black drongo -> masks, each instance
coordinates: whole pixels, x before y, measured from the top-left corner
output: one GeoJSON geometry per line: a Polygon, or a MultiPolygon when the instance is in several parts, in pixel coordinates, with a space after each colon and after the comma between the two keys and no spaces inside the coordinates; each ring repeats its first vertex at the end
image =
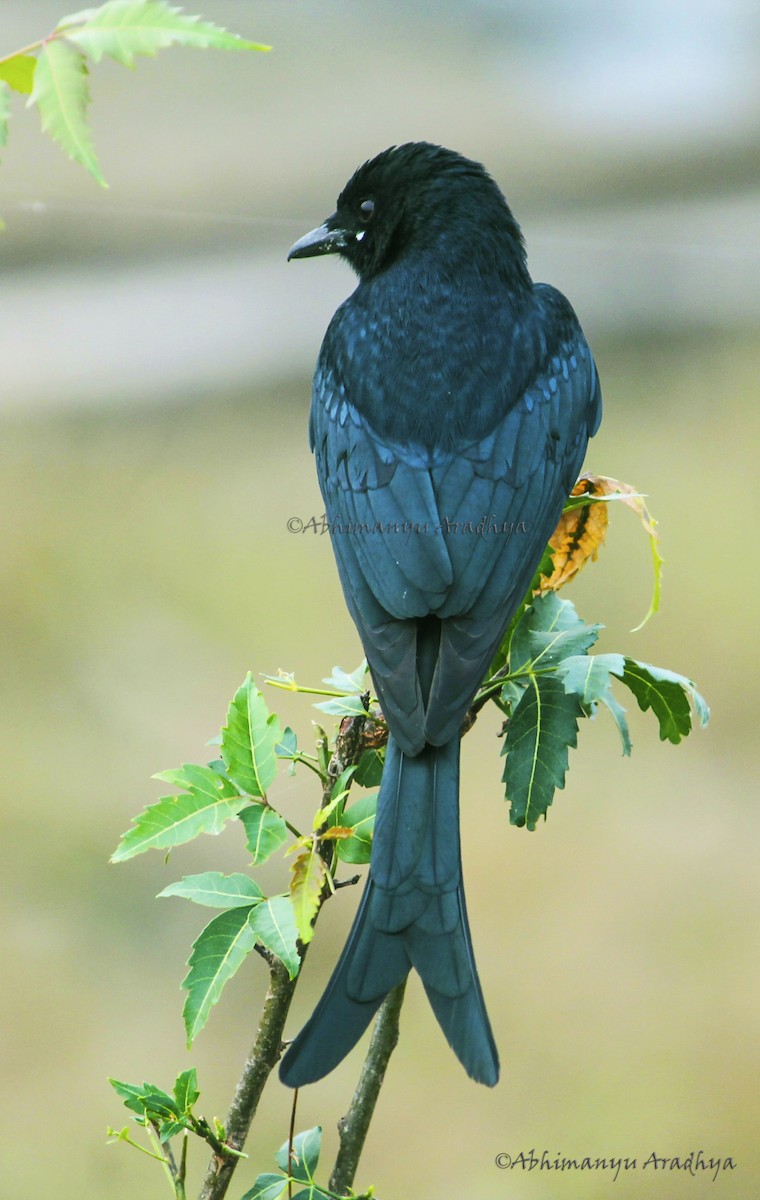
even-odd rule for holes
{"type": "Polygon", "coordinates": [[[498,1077],[498,1058],[474,962],[462,881],[458,809],[460,737],[463,719],[532,577],[580,469],[588,440],[600,422],[601,398],[594,362],[572,307],[554,287],[531,282],[520,229],[499,189],[481,165],[433,144],[415,143],[390,148],[359,168],[342,191],[335,214],[292,246],[290,259],[337,253],[356,270],[360,284],[334,315],[321,348],[313,384],[310,436],[346,602],[358,629],[390,736],[379,796],[369,878],[345,948],[317,1009],[285,1055],[280,1072],[284,1083],[298,1087],[328,1073],[353,1047],[388,992],[415,967],[451,1048],[474,1079],[493,1086],[498,1077]]]}

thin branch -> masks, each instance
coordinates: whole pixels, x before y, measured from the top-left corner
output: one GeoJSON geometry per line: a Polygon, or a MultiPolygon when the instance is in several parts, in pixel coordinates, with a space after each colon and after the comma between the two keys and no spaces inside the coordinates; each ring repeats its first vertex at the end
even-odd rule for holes
{"type": "MultiPolygon", "coordinates": [[[[213,1155],[209,1164],[199,1200],[221,1200],[226,1194],[268,1078],[280,1058],[283,1046],[282,1036],[290,1005],[299,976],[291,980],[281,962],[270,953],[256,946],[270,967],[270,984],[254,1044],[245,1062],[225,1124],[225,1141],[213,1155]]],[[[329,802],[335,782],[348,766],[356,765],[362,752],[383,742],[388,737],[368,715],[344,718],[341,724],[323,783],[323,807],[329,802]]],[[[367,1111],[366,1124],[359,1140],[353,1135],[357,1163],[389,1056],[397,1039],[398,1017],[403,991],[402,985],[395,1014],[395,1031],[384,1058],[375,1043],[382,1025],[388,1039],[389,1003],[399,990],[392,991],[380,1010],[369,1053],[349,1115],[355,1128],[356,1119],[352,1117],[359,1092],[364,1096],[363,1107],[367,1105],[373,1089],[367,1079],[376,1079],[374,1099],[367,1111]],[[383,1065],[378,1076],[378,1064],[383,1065]]],[[[326,885],[321,898],[320,907],[331,893],[326,885]]]]}
{"type": "Polygon", "coordinates": [[[362,877],[358,874],[342,880],[333,880],[333,888],[335,891],[350,886],[356,886],[360,881],[362,877]]]}
{"type": "MultiPolygon", "coordinates": [[[[283,1030],[298,977],[291,980],[284,966],[278,960],[271,964],[270,986],[265,999],[261,1019],[254,1044],[245,1062],[225,1123],[226,1142],[236,1153],[241,1151],[257,1109],[265,1085],[281,1054],[283,1030]]],[[[200,1195],[200,1200],[222,1200],[226,1193],[239,1159],[237,1154],[212,1155],[200,1195]]]]}
{"type": "Polygon", "coordinates": [[[349,1196],[390,1057],[398,1042],[400,1013],[403,1003],[406,984],[405,979],[391,991],[385,999],[378,1013],[369,1049],[349,1111],[338,1123],[340,1143],[338,1153],[328,1186],[330,1192],[343,1196],[349,1196]]]}

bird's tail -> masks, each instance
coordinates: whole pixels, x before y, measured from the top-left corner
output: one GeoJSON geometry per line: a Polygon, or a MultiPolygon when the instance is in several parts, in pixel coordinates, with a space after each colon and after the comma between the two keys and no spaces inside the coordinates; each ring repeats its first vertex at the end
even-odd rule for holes
{"type": "Polygon", "coordinates": [[[477,976],[467,918],[461,870],[458,811],[459,769],[459,737],[440,747],[428,746],[415,757],[404,755],[390,737],[378,803],[370,876],[343,952],[317,1008],[284,1057],[279,1074],[285,1084],[295,1087],[317,1080],[332,1070],[356,1043],[388,992],[405,978],[412,966],[417,970],[444,1035],[470,1076],[492,1087],[498,1081],[498,1057],[477,976]]]}

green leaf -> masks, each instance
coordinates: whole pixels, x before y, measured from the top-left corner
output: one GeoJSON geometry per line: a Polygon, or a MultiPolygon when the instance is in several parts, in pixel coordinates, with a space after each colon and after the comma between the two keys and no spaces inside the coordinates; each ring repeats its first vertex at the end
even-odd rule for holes
{"type": "Polygon", "coordinates": [[[162,1090],[147,1082],[140,1085],[132,1085],[109,1077],[109,1082],[129,1110],[147,1118],[159,1120],[169,1117],[180,1117],[180,1112],[174,1099],[162,1090]]]}
{"type": "Polygon", "coordinates": [[[280,960],[286,968],[291,979],[296,977],[300,968],[300,959],[297,948],[298,931],[296,927],[295,917],[289,896],[276,896],[259,904],[252,909],[249,915],[249,924],[255,935],[255,940],[260,943],[280,960]]]}
{"type": "Polygon", "coordinates": [[[182,1118],[177,1120],[167,1120],[159,1122],[159,1139],[161,1143],[165,1144],[178,1134],[182,1132],[188,1128],[189,1123],[182,1118]]]}
{"type": "Polygon", "coordinates": [[[597,639],[600,625],[587,625],[579,618],[572,602],[560,599],[555,592],[549,592],[544,595],[537,597],[525,611],[513,634],[510,653],[510,673],[550,667],[569,655],[577,655],[588,649],[597,639]]]}
{"type": "Polygon", "coordinates": [[[623,656],[618,654],[589,655],[583,654],[566,657],[557,666],[557,671],[561,675],[566,691],[576,694],[584,705],[590,705],[599,700],[610,687],[610,673],[618,675],[622,672],[624,664],[623,656]]]}
{"type": "Polygon", "coordinates": [[[87,65],[83,54],[61,40],[53,40],[46,43],[40,53],[34,77],[33,87],[28,104],[36,104],[39,110],[42,126],[70,157],[84,167],[102,187],[107,187],[98,164],[86,115],[90,99],[87,83],[87,65]]]}
{"type": "Polygon", "coordinates": [[[622,741],[623,754],[627,756],[631,755],[632,745],[625,709],[617,700],[611,691],[609,693],[601,696],[600,700],[607,707],[616,723],[622,741]]]}
{"type": "Polygon", "coordinates": [[[510,807],[510,823],[534,830],[538,819],[546,814],[556,788],[563,788],[568,762],[568,748],[577,744],[577,720],[582,711],[577,696],[566,693],[560,680],[551,676],[531,676],[528,685],[509,722],[502,753],[506,755],[503,778],[510,807]]]}
{"type": "Polygon", "coordinates": [[[532,601],[533,594],[538,588],[543,577],[551,575],[553,568],[552,546],[547,544],[533,579],[521,603],[514,614],[503,636],[499,647],[493,660],[488,675],[493,676],[503,669],[510,657],[511,643],[514,632],[522,617],[532,601]]]}
{"type": "Polygon", "coordinates": [[[374,792],[363,796],[342,813],[341,825],[351,828],[354,832],[351,838],[336,840],[335,845],[338,858],[345,862],[353,864],[364,864],[370,861],[373,831],[376,813],[378,793],[374,792]]]}
{"type": "Polygon", "coordinates": [[[18,54],[0,64],[0,80],[5,81],[14,91],[27,95],[32,92],[34,77],[37,65],[37,58],[22,54],[18,54]]]}
{"type": "Polygon", "coordinates": [[[293,1200],[334,1200],[333,1194],[324,1191],[315,1185],[311,1184],[308,1188],[301,1191],[294,1195],[293,1200]]]}
{"type": "Polygon", "coordinates": [[[666,669],[653,666],[625,657],[623,673],[615,672],[633,693],[642,711],[651,708],[658,720],[661,740],[668,740],[677,745],[691,730],[690,700],[693,705],[700,723],[704,727],[709,719],[709,708],[691,680],[666,669]]]}
{"type": "Polygon", "coordinates": [[[380,787],[384,766],[384,752],[376,749],[366,749],[360,756],[354,779],[356,783],[365,788],[380,787]]]}
{"type": "Polygon", "coordinates": [[[246,831],[247,847],[252,856],[252,865],[260,865],[288,839],[289,834],[287,826],[281,815],[264,803],[254,802],[237,814],[246,831]]]}
{"type": "Polygon", "coordinates": [[[608,708],[616,722],[621,738],[624,754],[629,756],[632,747],[624,708],[617,701],[611,691],[611,673],[617,676],[622,673],[624,665],[623,656],[618,654],[590,655],[569,656],[557,664],[557,671],[562,679],[566,692],[575,694],[585,707],[589,707],[593,711],[597,702],[601,702],[608,708]]]}
{"type": "Polygon", "coordinates": [[[242,1200],[278,1200],[283,1195],[288,1181],[286,1176],[273,1173],[263,1173],[258,1176],[252,1188],[243,1195],[242,1200]]]}
{"type": "Polygon", "coordinates": [[[313,837],[308,848],[298,855],[291,868],[290,897],[293,908],[298,934],[303,945],[308,944],[313,936],[312,922],[319,908],[321,892],[326,873],[326,864],[317,850],[317,840],[313,837]]]}
{"type": "Polygon", "coordinates": [[[359,695],[346,695],[315,703],[314,707],[333,716],[367,716],[367,711],[359,695]]]}
{"type": "Polygon", "coordinates": [[[275,747],[275,753],[278,757],[287,758],[293,758],[297,753],[297,737],[294,731],[290,727],[286,727],[282,733],[281,741],[275,747]]]}
{"type": "Polygon", "coordinates": [[[327,823],[331,825],[337,822],[339,813],[349,793],[350,782],[356,771],[356,765],[352,765],[344,769],[332,785],[330,799],[327,804],[315,812],[311,829],[316,832],[323,828],[327,823]]]}
{"type": "Polygon", "coordinates": [[[289,1173],[292,1179],[300,1183],[311,1183],[318,1164],[320,1154],[322,1134],[322,1126],[317,1126],[298,1134],[293,1139],[293,1152],[291,1158],[289,1142],[285,1142],[275,1154],[275,1160],[277,1164],[284,1172],[289,1173]]]}
{"type": "Polygon", "coordinates": [[[178,1075],[173,1088],[174,1096],[179,1113],[184,1115],[191,1111],[200,1094],[197,1085],[197,1074],[195,1068],[189,1068],[178,1075]]]}
{"type": "Polygon", "coordinates": [[[58,27],[65,29],[67,39],[76,43],[97,62],[106,55],[129,67],[133,66],[136,55],[154,56],[160,50],[174,44],[204,49],[209,48],[228,50],[269,50],[268,46],[246,40],[198,17],[183,14],[181,10],[161,0],[111,0],[98,8],[90,9],[63,20],[58,27]],[[81,28],[71,28],[81,20],[86,22],[81,28]]]}
{"type": "Polygon", "coordinates": [[[179,769],[160,773],[155,777],[188,788],[188,794],[164,797],[135,818],[133,827],[125,833],[121,842],[112,856],[111,862],[120,862],[151,849],[166,850],[193,839],[201,834],[218,834],[226,822],[237,814],[249,802],[246,797],[239,795],[227,780],[209,768],[188,764],[179,769]]]}
{"type": "Polygon", "coordinates": [[[270,713],[262,694],[256,687],[249,672],[244,682],[236,693],[228,710],[226,726],[222,730],[222,757],[227,766],[231,778],[247,795],[263,798],[276,776],[277,770],[276,748],[283,736],[277,716],[270,713]]]}
{"type": "Polygon", "coordinates": [[[511,713],[516,707],[524,693],[527,684],[526,679],[522,678],[518,680],[511,680],[504,684],[499,694],[501,705],[511,713]]]}
{"type": "Polygon", "coordinates": [[[190,969],[181,986],[188,992],[183,1011],[188,1048],[207,1022],[211,1009],[219,1000],[224,987],[236,972],[255,944],[256,939],[249,923],[250,908],[235,908],[216,917],[208,924],[193,944],[193,948],[188,964],[190,969]]]}
{"type": "Polygon", "coordinates": [[[204,765],[198,764],[183,764],[179,767],[165,770],[154,774],[153,778],[193,793],[205,794],[210,798],[220,795],[226,798],[240,797],[241,793],[222,770],[217,769],[215,764],[204,765]]]}
{"type": "Polygon", "coordinates": [[[367,690],[368,682],[366,678],[368,669],[366,659],[352,672],[346,672],[340,666],[334,665],[331,676],[323,678],[322,682],[335,690],[349,694],[362,694],[367,690]]]}
{"type": "Polygon", "coordinates": [[[263,898],[263,893],[256,883],[247,875],[240,873],[231,874],[227,876],[218,872],[208,872],[185,877],[180,881],[169,885],[158,894],[159,898],[175,896],[185,898],[203,906],[222,908],[249,907],[263,898]]]}

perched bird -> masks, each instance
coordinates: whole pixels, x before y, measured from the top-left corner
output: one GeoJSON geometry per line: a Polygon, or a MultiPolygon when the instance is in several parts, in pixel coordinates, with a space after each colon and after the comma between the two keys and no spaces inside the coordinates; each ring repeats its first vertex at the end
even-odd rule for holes
{"type": "Polygon", "coordinates": [[[390,148],[358,168],[338,198],[336,213],[293,245],[289,259],[337,253],[356,270],[360,284],[333,316],[321,348],[313,384],[309,433],[345,598],[360,635],[389,732],[368,881],[345,948],[317,1008],[282,1060],[280,1078],[291,1087],[314,1081],[332,1070],[357,1041],[388,992],[415,967],[446,1038],[470,1076],[490,1086],[498,1080],[498,1057],[475,965],[464,897],[459,836],[459,755],[462,722],[510,620],[527,590],[601,417],[601,396],[594,362],[574,311],[561,292],[530,279],[521,231],[498,187],[482,166],[436,144],[412,143],[390,148]]]}

